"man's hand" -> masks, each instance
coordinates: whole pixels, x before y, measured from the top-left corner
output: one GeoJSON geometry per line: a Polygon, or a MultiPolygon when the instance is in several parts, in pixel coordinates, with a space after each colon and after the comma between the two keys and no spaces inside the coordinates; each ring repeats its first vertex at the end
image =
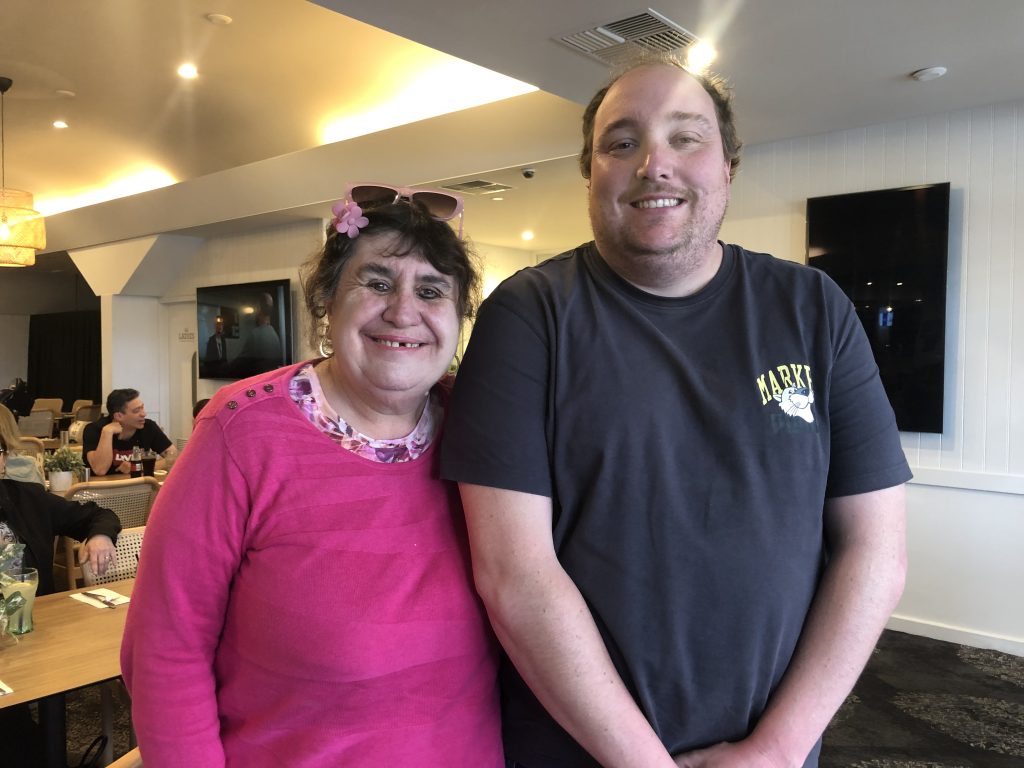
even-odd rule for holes
{"type": "Polygon", "coordinates": [[[112,540],[108,536],[100,534],[90,537],[82,546],[80,552],[80,561],[84,564],[87,560],[93,572],[101,576],[116,563],[116,549],[112,540]]]}
{"type": "Polygon", "coordinates": [[[115,471],[122,474],[130,474],[131,470],[131,462],[125,461],[121,461],[118,465],[115,471]]]}
{"type": "Polygon", "coordinates": [[[776,762],[752,745],[749,739],[740,742],[728,743],[721,743],[708,748],[693,751],[675,756],[674,760],[678,768],[783,768],[784,763],[776,762]]]}
{"type": "Polygon", "coordinates": [[[102,434],[113,436],[120,435],[123,429],[122,424],[116,421],[112,421],[102,427],[102,434]]]}

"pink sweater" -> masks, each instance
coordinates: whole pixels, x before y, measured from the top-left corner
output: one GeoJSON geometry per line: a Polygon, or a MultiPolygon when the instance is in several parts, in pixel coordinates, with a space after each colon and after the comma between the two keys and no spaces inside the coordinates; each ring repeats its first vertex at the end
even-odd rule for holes
{"type": "Polygon", "coordinates": [[[436,444],[416,461],[384,465],[350,454],[310,424],[289,397],[287,384],[299,365],[224,387],[209,406],[156,501],[148,526],[122,647],[122,672],[132,697],[134,723],[146,767],[291,766],[461,766],[483,768],[503,766],[496,680],[496,647],[472,583],[464,524],[455,487],[437,480],[436,444]]]}

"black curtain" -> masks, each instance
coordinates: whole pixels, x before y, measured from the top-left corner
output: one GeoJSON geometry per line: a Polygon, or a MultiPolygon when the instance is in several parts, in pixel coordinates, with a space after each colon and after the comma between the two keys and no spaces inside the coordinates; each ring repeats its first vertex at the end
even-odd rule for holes
{"type": "Polygon", "coordinates": [[[30,319],[28,358],[28,387],[32,397],[59,397],[63,399],[65,412],[76,399],[91,399],[94,403],[102,402],[101,375],[100,310],[90,310],[48,314],[32,315],[30,319]]]}

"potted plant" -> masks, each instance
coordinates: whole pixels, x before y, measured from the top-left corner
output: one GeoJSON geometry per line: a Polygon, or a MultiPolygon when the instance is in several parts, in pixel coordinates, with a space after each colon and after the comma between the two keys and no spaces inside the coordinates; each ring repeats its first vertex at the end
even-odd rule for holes
{"type": "Polygon", "coordinates": [[[67,446],[63,446],[44,457],[44,467],[48,472],[51,491],[60,491],[67,490],[72,485],[72,472],[83,473],[85,466],[80,451],[75,451],[67,446]]]}

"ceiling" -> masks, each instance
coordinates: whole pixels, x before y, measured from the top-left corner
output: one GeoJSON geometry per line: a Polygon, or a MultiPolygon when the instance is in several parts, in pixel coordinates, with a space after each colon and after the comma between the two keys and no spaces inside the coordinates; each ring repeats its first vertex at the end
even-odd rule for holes
{"type": "MultiPolygon", "coordinates": [[[[16,81],[6,100],[7,186],[32,190],[40,206],[151,169],[160,169],[176,181],[194,179],[285,155],[296,158],[325,141],[324,127],[331,119],[385,111],[394,100],[408,107],[422,91],[428,103],[469,91],[470,69],[452,69],[448,54],[535,86],[554,96],[582,105],[606,77],[607,68],[552,41],[554,37],[629,16],[649,6],[612,0],[454,0],[366,2],[351,0],[191,0],[61,2],[57,0],[5,0],[0,19],[0,73],[16,81]],[[200,78],[184,82],[174,71],[186,58],[197,62],[200,78]],[[228,26],[209,23],[209,13],[227,14],[234,20],[228,26]],[[57,118],[69,121],[66,131],[50,127],[57,118]],[[412,77],[426,73],[412,89],[404,88],[412,77]]],[[[1024,4],[1018,0],[863,0],[651,0],[655,10],[718,47],[719,57],[712,66],[735,85],[740,135],[749,144],[1024,98],[1024,4]],[[912,70],[942,64],[950,73],[938,80],[919,84],[907,76],[912,70]]],[[[458,180],[480,176],[514,187],[503,202],[468,199],[466,229],[476,241],[546,252],[586,238],[585,190],[569,150],[552,155],[549,146],[531,156],[527,145],[520,154],[533,159],[507,168],[458,166],[458,180]],[[525,245],[518,235],[526,226],[535,229],[537,240],[525,245]],[[519,170],[526,164],[537,168],[535,178],[525,181],[519,170]]],[[[446,181],[450,176],[420,169],[410,159],[407,176],[393,182],[446,181]]],[[[414,125],[403,136],[416,137],[414,125]]]]}

